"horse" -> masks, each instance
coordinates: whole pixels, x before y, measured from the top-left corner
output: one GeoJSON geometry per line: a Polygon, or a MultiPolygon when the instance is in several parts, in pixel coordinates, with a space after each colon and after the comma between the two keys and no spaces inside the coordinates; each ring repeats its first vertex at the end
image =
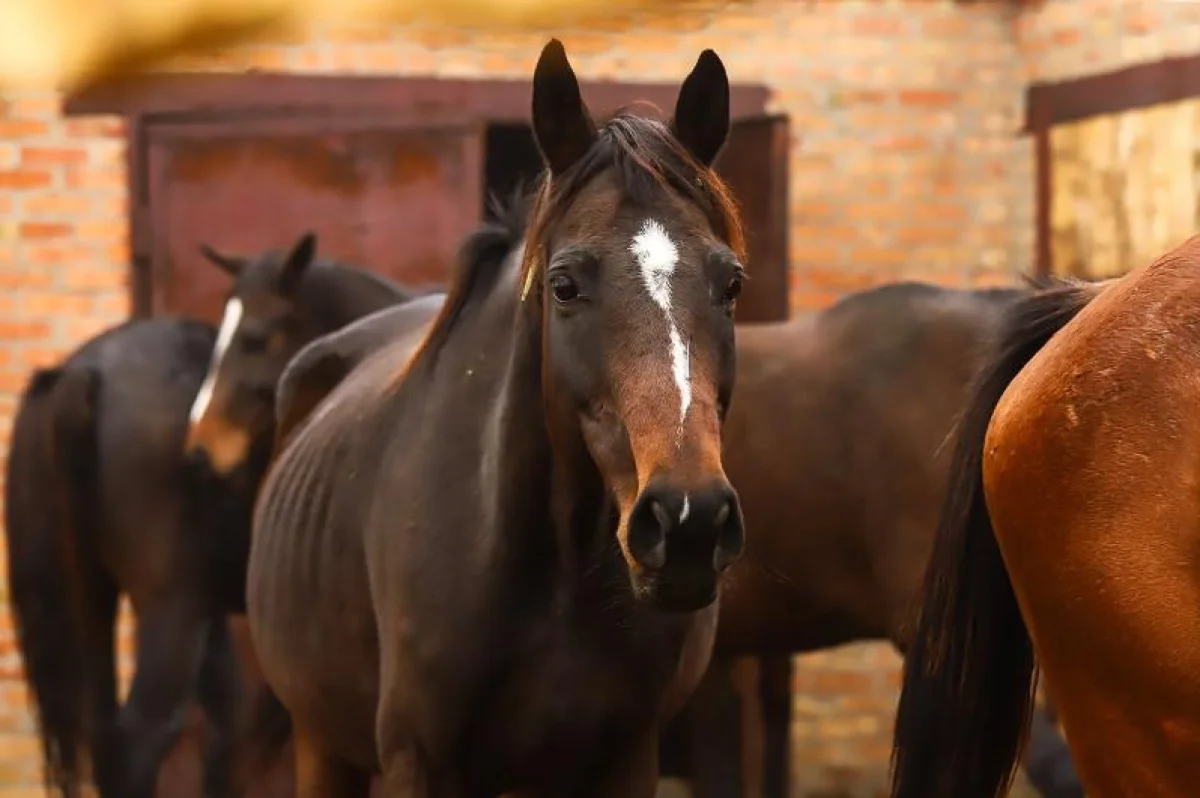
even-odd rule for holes
{"type": "MultiPolygon", "coordinates": [[[[740,795],[787,796],[789,714],[769,721],[764,750],[738,773],[740,713],[721,680],[737,656],[762,656],[780,674],[784,691],[790,688],[790,656],[858,641],[886,639],[903,655],[912,634],[910,615],[932,545],[949,466],[945,442],[967,400],[970,381],[997,342],[1009,308],[1032,288],[962,290],[902,281],[851,294],[826,309],[778,323],[739,327],[736,395],[725,428],[724,462],[730,479],[740,493],[748,531],[746,552],[725,578],[711,677],[663,735],[673,756],[663,771],[691,778],[695,798],[727,798],[740,795]]],[[[1066,747],[1048,726],[1033,761],[1066,764],[1066,784],[1072,781],[1066,747]]],[[[1046,795],[1064,795],[1045,778],[1037,780],[1046,795]]]]}
{"type": "Polygon", "coordinates": [[[256,506],[248,585],[248,621],[264,677],[292,718],[299,798],[365,795],[372,774],[381,774],[384,796],[488,796],[506,793],[650,797],[657,783],[657,730],[699,680],[715,633],[720,575],[740,556],[744,535],[738,496],[721,469],[720,434],[735,375],[734,312],[742,281],[744,243],[735,205],[711,166],[729,131],[729,81],[718,55],[706,49],[685,79],[670,123],[622,112],[595,126],[561,42],[551,39],[539,56],[533,79],[532,128],[547,167],[526,225],[508,231],[488,222],[464,248],[444,304],[415,353],[405,340],[375,353],[338,384],[286,442],[269,473],[256,506]],[[522,257],[469,257],[492,250],[479,242],[499,236],[522,257]]]}
{"type": "MultiPolygon", "coordinates": [[[[725,440],[725,462],[732,483],[741,488],[749,535],[745,557],[732,568],[725,584],[711,676],[742,655],[765,655],[788,663],[791,654],[862,640],[889,639],[902,653],[908,643],[905,608],[914,601],[929,548],[946,473],[944,442],[965,399],[970,379],[999,334],[1005,309],[1029,291],[1018,289],[957,290],[920,283],[895,283],[850,295],[829,309],[783,323],[740,327],[737,345],[739,366],[725,440]],[[855,560],[870,564],[866,569],[850,568],[855,560]],[[781,420],[765,431],[763,419],[781,420]]],[[[662,773],[687,779],[696,798],[786,794],[788,715],[778,719],[767,735],[772,760],[760,776],[751,762],[741,773],[737,765],[739,712],[721,691],[720,680],[709,678],[663,735],[662,773]]],[[[415,350],[445,297],[437,294],[375,313],[307,345],[293,358],[280,381],[276,403],[282,435],[289,435],[356,366],[401,336],[415,350]]],[[[1031,780],[1046,796],[1077,798],[1080,789],[1068,753],[1051,720],[1039,715],[1037,744],[1031,746],[1028,765],[1031,780]]],[[[278,739],[263,749],[272,756],[284,741],[278,739]]]]}
{"type": "MultiPolygon", "coordinates": [[[[238,731],[239,669],[225,617],[245,611],[245,579],[252,503],[270,451],[271,440],[256,430],[239,462],[219,475],[182,455],[191,410],[205,387],[213,354],[222,338],[212,326],[197,320],[166,317],[125,322],[86,342],[54,368],[35,371],[25,389],[16,416],[6,482],[8,565],[17,642],[36,709],[47,785],[73,797],[81,788],[80,755],[89,749],[94,779],[103,797],[152,795],[161,762],[179,737],[192,696],[197,696],[214,734],[206,745],[205,794],[225,794],[238,731]],[[128,593],[137,615],[138,656],[129,698],[118,714],[113,639],[118,595],[128,593]]],[[[328,262],[319,269],[327,274],[323,290],[343,306],[365,312],[412,296],[406,289],[373,278],[377,292],[363,292],[358,270],[328,262]]],[[[303,271],[315,243],[305,238],[294,247],[290,258],[271,252],[256,258],[235,258],[201,247],[218,266],[259,276],[248,281],[260,286],[286,262],[303,271]]],[[[302,324],[287,323],[288,336],[310,334],[302,324]]]]}
{"type": "Polygon", "coordinates": [[[892,795],[898,798],[957,796],[985,797],[1005,794],[1027,727],[1037,664],[1064,725],[1087,796],[1190,796],[1200,782],[1200,546],[1200,496],[1197,492],[1197,392],[1200,344],[1196,321],[1200,300],[1200,237],[1192,237],[1156,260],[1121,277],[1097,283],[1067,283],[1022,300],[1010,310],[999,350],[980,374],[957,432],[950,481],[923,590],[923,606],[905,670],[895,733],[892,795]]]}
{"type": "Polygon", "coordinates": [[[18,405],[6,475],[6,532],[11,603],[18,648],[35,707],[47,786],[71,798],[81,794],[83,752],[91,753],[93,779],[103,797],[152,795],[159,762],[171,747],[193,696],[199,699],[213,733],[206,747],[205,784],[211,795],[221,792],[234,738],[238,669],[223,615],[241,602],[242,574],[229,567],[230,552],[248,554],[251,493],[239,473],[220,483],[194,471],[180,454],[188,409],[203,379],[217,331],[196,320],[162,317],[124,322],[87,341],[56,366],[33,372],[18,405]],[[128,700],[118,709],[114,635],[120,593],[128,594],[137,613],[137,663],[128,700]]]}
{"type": "Polygon", "coordinates": [[[200,246],[203,255],[232,278],[207,374],[191,405],[184,448],[187,456],[219,476],[231,473],[251,457],[269,457],[275,440],[275,391],[279,379],[291,358],[308,342],[378,310],[414,299],[417,293],[376,273],[316,256],[317,236],[308,232],[300,237],[289,252],[254,258],[219,251],[207,244],[200,246]]]}

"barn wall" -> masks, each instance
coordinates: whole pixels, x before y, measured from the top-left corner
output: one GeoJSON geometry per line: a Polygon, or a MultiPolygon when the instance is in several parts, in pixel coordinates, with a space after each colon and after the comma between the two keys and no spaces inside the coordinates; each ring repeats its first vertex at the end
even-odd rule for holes
{"type": "MultiPolygon", "coordinates": [[[[577,32],[558,31],[582,77],[679,81],[703,46],[718,49],[735,80],[766,83],[773,90],[772,109],[792,115],[792,301],[795,308],[819,307],[842,293],[903,276],[954,284],[1006,283],[1030,266],[1033,244],[1032,152],[1027,142],[1017,138],[1025,80],[1072,76],[1200,47],[1200,3],[1049,0],[1019,14],[1006,2],[780,0],[692,19],[649,16],[577,32]]],[[[63,119],[53,93],[23,93],[0,100],[0,452],[7,448],[9,418],[30,368],[47,362],[127,313],[128,250],[122,125],[111,118],[63,119]]],[[[497,36],[421,26],[307,30],[290,41],[246,47],[176,66],[236,71],[254,68],[303,72],[528,77],[546,33],[497,36]]],[[[801,658],[797,678],[797,745],[804,784],[865,788],[884,773],[898,659],[879,645],[851,647],[801,658]]],[[[10,635],[6,631],[0,645],[0,798],[37,795],[37,760],[10,635]]]]}

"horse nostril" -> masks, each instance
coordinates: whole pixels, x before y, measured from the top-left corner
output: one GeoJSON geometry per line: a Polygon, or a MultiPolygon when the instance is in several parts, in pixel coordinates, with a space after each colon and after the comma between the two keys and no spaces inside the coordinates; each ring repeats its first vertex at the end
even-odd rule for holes
{"type": "Polygon", "coordinates": [[[664,537],[672,525],[671,519],[662,503],[657,500],[652,500],[650,504],[652,515],[657,522],[658,526],[664,537]]]}
{"type": "Polygon", "coordinates": [[[722,529],[728,520],[731,513],[732,502],[728,500],[722,504],[714,519],[714,525],[722,529]]]}
{"type": "Polygon", "coordinates": [[[716,529],[716,544],[713,554],[713,566],[717,571],[721,571],[733,564],[741,556],[744,545],[744,526],[736,493],[730,489],[729,494],[722,502],[714,518],[714,525],[716,529]]]}
{"type": "Polygon", "coordinates": [[[655,497],[643,496],[636,505],[629,519],[627,546],[634,560],[647,570],[659,570],[665,566],[667,557],[667,535],[671,527],[670,516],[665,506],[655,497]]]}

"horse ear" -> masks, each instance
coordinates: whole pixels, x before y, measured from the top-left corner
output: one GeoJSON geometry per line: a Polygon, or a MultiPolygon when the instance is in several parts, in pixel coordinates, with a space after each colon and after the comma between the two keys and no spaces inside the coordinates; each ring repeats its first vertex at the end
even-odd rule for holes
{"type": "Polygon", "coordinates": [[[279,291],[286,295],[291,293],[295,290],[304,274],[314,260],[316,249],[316,234],[309,232],[304,234],[294,246],[284,262],[278,280],[279,291]]]}
{"type": "Polygon", "coordinates": [[[712,49],[705,49],[682,85],[671,124],[674,135],[703,166],[711,166],[727,139],[730,127],[730,91],[727,73],[722,61],[712,49]]]}
{"type": "Polygon", "coordinates": [[[198,248],[201,255],[206,259],[217,266],[223,271],[235,278],[239,275],[244,268],[245,262],[242,258],[225,254],[216,250],[207,244],[201,243],[198,248]]]}
{"type": "Polygon", "coordinates": [[[596,128],[582,99],[578,80],[568,60],[562,43],[557,39],[551,39],[542,50],[533,77],[532,119],[535,138],[552,174],[560,174],[572,166],[590,149],[597,136],[596,128]]]}

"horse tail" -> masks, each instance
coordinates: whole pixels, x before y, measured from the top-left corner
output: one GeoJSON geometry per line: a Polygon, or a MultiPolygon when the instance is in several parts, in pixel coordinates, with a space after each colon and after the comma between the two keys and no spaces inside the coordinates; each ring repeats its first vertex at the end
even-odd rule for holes
{"type": "Polygon", "coordinates": [[[238,772],[238,782],[244,791],[253,779],[270,768],[292,737],[293,730],[291,715],[268,684],[264,680],[258,688],[250,709],[249,719],[245,728],[240,748],[238,772]]]}
{"type": "Polygon", "coordinates": [[[58,368],[35,371],[21,398],[14,423],[5,486],[8,575],[17,644],[34,705],[44,764],[43,776],[48,789],[58,788],[65,797],[77,795],[80,788],[80,753],[85,744],[85,704],[88,692],[86,633],[80,626],[85,587],[79,547],[93,510],[95,447],[93,407],[100,376],[92,369],[58,368]]]}
{"type": "Polygon", "coordinates": [[[997,798],[1007,792],[1015,772],[1033,706],[1034,652],[995,538],[984,495],[982,469],[985,438],[993,413],[1009,384],[1046,343],[1102,291],[1104,285],[1067,283],[1022,297],[1006,311],[994,358],[979,371],[957,431],[948,487],[922,589],[922,603],[912,643],[905,657],[902,691],[893,735],[891,798],[997,798]]]}

